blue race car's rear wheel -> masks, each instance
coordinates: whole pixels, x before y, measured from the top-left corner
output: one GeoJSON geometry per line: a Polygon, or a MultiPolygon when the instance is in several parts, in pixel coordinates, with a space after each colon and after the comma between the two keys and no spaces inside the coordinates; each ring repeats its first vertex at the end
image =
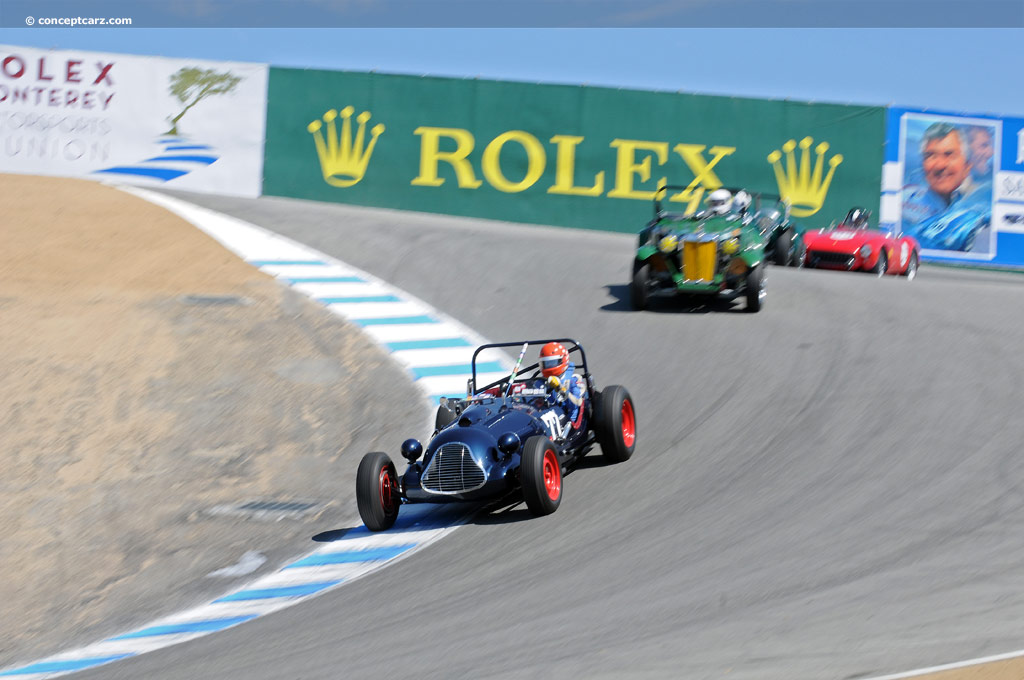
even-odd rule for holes
{"type": "Polygon", "coordinates": [[[537,435],[527,439],[521,459],[520,477],[524,499],[529,510],[535,515],[540,516],[553,513],[559,506],[562,495],[562,480],[561,467],[554,446],[547,437],[537,435]]]}
{"type": "Polygon", "coordinates": [[[594,401],[595,428],[604,458],[610,463],[619,463],[628,460],[635,450],[636,434],[636,423],[634,406],[629,392],[623,386],[611,385],[597,395],[594,401]]]}
{"type": "Polygon", "coordinates": [[[400,503],[400,492],[398,478],[395,466],[386,453],[380,452],[373,452],[365,455],[359,465],[357,472],[357,504],[360,516],[367,528],[372,531],[381,531],[391,528],[397,519],[400,503]]]}

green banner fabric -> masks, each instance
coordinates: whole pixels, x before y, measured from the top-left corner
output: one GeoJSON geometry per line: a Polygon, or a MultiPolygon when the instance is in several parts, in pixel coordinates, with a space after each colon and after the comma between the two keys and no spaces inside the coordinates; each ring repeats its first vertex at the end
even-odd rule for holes
{"type": "Polygon", "coordinates": [[[650,218],[653,193],[660,183],[690,187],[670,194],[672,210],[697,209],[707,191],[723,186],[780,194],[791,202],[794,216],[805,226],[817,226],[841,217],[854,204],[877,212],[884,150],[885,108],[588,87],[350,72],[271,68],[269,83],[263,194],[523,222],[633,232],[650,218]]]}

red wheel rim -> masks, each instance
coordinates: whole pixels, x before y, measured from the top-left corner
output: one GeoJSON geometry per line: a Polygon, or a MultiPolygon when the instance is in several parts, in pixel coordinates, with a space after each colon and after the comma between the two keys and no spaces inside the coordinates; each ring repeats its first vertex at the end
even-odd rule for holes
{"type": "Polygon", "coordinates": [[[561,473],[560,466],[553,451],[548,450],[545,454],[543,466],[543,475],[546,492],[551,500],[555,501],[559,499],[561,491],[561,473]]]}
{"type": "Polygon", "coordinates": [[[635,418],[631,402],[628,398],[623,401],[621,412],[621,422],[622,438],[626,447],[632,447],[635,441],[636,434],[635,429],[635,418]]]}
{"type": "Polygon", "coordinates": [[[389,513],[393,510],[395,503],[395,492],[394,483],[387,466],[381,468],[379,476],[379,484],[381,505],[384,510],[389,513]]]}

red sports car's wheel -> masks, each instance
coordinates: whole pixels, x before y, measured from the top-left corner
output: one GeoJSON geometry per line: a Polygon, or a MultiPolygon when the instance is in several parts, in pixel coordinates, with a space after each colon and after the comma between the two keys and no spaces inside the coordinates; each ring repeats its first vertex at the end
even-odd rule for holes
{"type": "Polygon", "coordinates": [[[888,261],[884,248],[880,253],[875,266],[872,270],[879,278],[886,274],[888,267],[888,261]]]}
{"type": "Polygon", "coordinates": [[[908,280],[912,280],[916,278],[918,267],[918,257],[916,252],[912,252],[910,256],[904,275],[908,280]]]}
{"type": "Polygon", "coordinates": [[[556,450],[550,440],[546,437],[538,435],[527,440],[522,454],[520,476],[524,499],[529,510],[535,515],[540,516],[553,513],[559,506],[562,495],[562,473],[556,450]]]}
{"type": "Polygon", "coordinates": [[[636,421],[634,403],[625,387],[613,385],[600,392],[594,403],[595,430],[605,459],[611,463],[619,463],[628,460],[634,452],[636,440],[636,421]]]}
{"type": "Polygon", "coordinates": [[[373,452],[365,455],[361,461],[357,471],[357,504],[360,516],[368,529],[372,531],[380,531],[392,528],[397,518],[401,500],[397,473],[394,464],[385,452],[373,452]]]}

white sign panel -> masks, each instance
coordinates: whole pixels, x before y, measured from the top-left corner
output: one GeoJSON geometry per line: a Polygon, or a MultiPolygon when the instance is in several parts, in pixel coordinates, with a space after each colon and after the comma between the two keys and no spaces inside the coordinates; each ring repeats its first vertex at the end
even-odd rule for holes
{"type": "Polygon", "coordinates": [[[262,64],[173,59],[68,50],[50,50],[0,45],[0,172],[66,176],[222,194],[255,197],[261,193],[268,68],[262,64]]]}

